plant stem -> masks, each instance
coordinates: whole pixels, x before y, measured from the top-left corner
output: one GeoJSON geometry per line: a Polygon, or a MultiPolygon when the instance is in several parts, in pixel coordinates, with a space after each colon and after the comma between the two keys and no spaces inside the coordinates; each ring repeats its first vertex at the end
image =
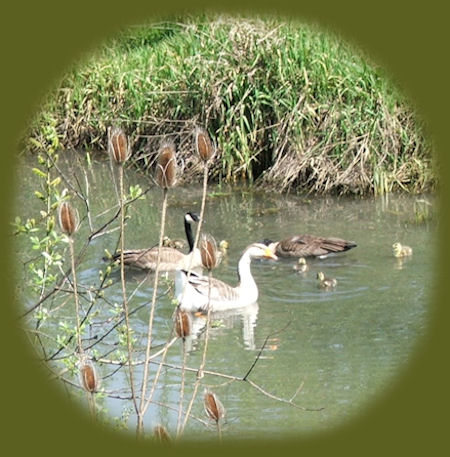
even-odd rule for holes
{"type": "Polygon", "coordinates": [[[177,425],[176,438],[178,439],[181,429],[181,422],[182,410],[184,394],[185,381],[186,369],[185,371],[186,363],[186,346],[185,337],[182,340],[182,348],[183,354],[181,374],[180,397],[179,401],[179,405],[177,421],[177,425]]]}
{"type": "MultiPolygon", "coordinates": [[[[177,428],[177,437],[183,433],[185,427],[196,396],[199,385],[200,375],[203,375],[203,370],[205,363],[208,335],[210,308],[209,304],[210,300],[210,288],[211,272],[209,272],[208,306],[208,315],[206,324],[205,343],[202,360],[198,373],[198,377],[194,386],[194,391],[187,409],[182,426],[177,428]]],[[[208,176],[208,162],[204,162],[204,167],[202,197],[200,216],[194,244],[194,249],[197,248],[201,231],[201,228],[204,216],[207,190],[208,176]]],[[[190,267],[188,273],[188,279],[190,272],[190,267]]]]}
{"type": "Polygon", "coordinates": [[[212,272],[213,271],[209,270],[208,275],[208,299],[207,314],[205,334],[205,339],[203,351],[202,358],[200,365],[197,372],[197,377],[194,386],[193,393],[186,412],[182,427],[181,426],[180,434],[182,434],[187,423],[194,402],[197,395],[200,382],[204,375],[203,370],[206,364],[206,357],[208,345],[209,337],[210,318],[211,310],[210,302],[211,286],[212,272]]]}
{"type": "Polygon", "coordinates": [[[149,318],[147,337],[147,342],[143,376],[141,388],[141,396],[138,414],[137,428],[136,431],[138,437],[143,437],[143,418],[150,402],[145,402],[149,371],[149,364],[152,339],[152,332],[156,301],[161,253],[161,251],[165,227],[167,204],[168,189],[163,188],[163,197],[160,234],[158,248],[157,264],[154,275],[154,280],[151,307],[149,318]]]}
{"type": "Polygon", "coordinates": [[[81,336],[81,329],[79,311],[79,301],[77,285],[77,281],[75,265],[75,259],[73,241],[73,237],[69,235],[69,245],[71,261],[72,276],[73,290],[75,303],[76,313],[76,330],[78,351],[81,356],[83,353],[82,343],[81,336]]]}
{"type": "Polygon", "coordinates": [[[129,313],[126,290],[124,261],[125,229],[124,198],[123,169],[123,164],[119,164],[119,192],[120,216],[120,272],[122,292],[123,302],[123,309],[125,318],[126,332],[126,338],[128,357],[128,365],[130,386],[134,407],[137,414],[138,412],[138,408],[134,385],[134,379],[132,355],[132,342],[131,329],[129,321],[129,313]]]}

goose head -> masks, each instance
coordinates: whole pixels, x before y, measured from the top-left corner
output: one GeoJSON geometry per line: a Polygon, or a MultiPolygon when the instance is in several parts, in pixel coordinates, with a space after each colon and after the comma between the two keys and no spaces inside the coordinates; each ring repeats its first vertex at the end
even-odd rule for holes
{"type": "Polygon", "coordinates": [[[196,213],[191,212],[187,212],[184,217],[185,234],[189,245],[189,251],[190,253],[193,249],[194,243],[194,238],[191,225],[192,222],[199,222],[199,218],[196,213]]]}
{"type": "Polygon", "coordinates": [[[252,259],[268,259],[277,260],[278,258],[274,253],[270,246],[262,243],[254,243],[248,247],[244,252],[252,259]]]}
{"type": "Polygon", "coordinates": [[[399,257],[401,255],[402,247],[400,243],[398,242],[397,242],[392,245],[392,249],[394,256],[399,257]]]}
{"type": "Polygon", "coordinates": [[[266,246],[267,246],[274,254],[279,243],[278,242],[274,242],[273,240],[265,238],[260,243],[266,246]]]}
{"type": "Polygon", "coordinates": [[[192,212],[187,212],[185,215],[185,220],[187,223],[198,222],[199,220],[199,218],[197,214],[192,212]]]}

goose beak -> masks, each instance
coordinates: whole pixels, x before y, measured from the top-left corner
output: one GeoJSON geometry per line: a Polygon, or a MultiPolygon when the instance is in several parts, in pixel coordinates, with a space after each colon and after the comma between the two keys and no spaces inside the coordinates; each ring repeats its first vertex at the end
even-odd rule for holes
{"type": "Polygon", "coordinates": [[[270,248],[271,247],[267,247],[264,252],[264,257],[269,259],[278,260],[278,258],[270,248]]]}

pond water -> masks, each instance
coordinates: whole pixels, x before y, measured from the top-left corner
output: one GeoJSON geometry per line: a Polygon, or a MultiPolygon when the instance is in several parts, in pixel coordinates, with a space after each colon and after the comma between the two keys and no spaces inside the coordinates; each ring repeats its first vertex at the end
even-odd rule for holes
{"type": "MultiPolygon", "coordinates": [[[[223,438],[282,437],[292,433],[299,436],[331,429],[352,419],[381,396],[407,365],[427,331],[430,299],[434,291],[433,273],[435,224],[433,218],[417,223],[418,213],[433,212],[433,196],[392,195],[382,198],[341,198],[283,195],[233,188],[213,186],[209,188],[203,230],[219,240],[226,239],[230,246],[226,256],[213,275],[233,285],[237,283],[236,266],[243,249],[253,242],[268,238],[275,240],[301,233],[340,237],[357,243],[358,247],[337,256],[308,261],[309,271],[302,275],[293,270],[294,261],[253,262],[251,269],[260,290],[258,304],[232,315],[215,315],[209,334],[206,370],[238,377],[243,376],[260,356],[249,378],[267,394],[249,383],[208,374],[201,380],[201,392],[192,410],[194,419],[187,423],[186,438],[203,439],[215,436],[215,427],[206,427],[202,401],[204,386],[212,388],[227,410],[223,438]],[[414,247],[413,257],[400,261],[393,257],[391,247],[396,240],[414,247]],[[318,288],[316,276],[318,270],[338,280],[337,288],[328,291],[318,288]],[[292,400],[299,408],[288,404],[292,400]]],[[[105,270],[104,250],[114,251],[118,241],[117,221],[108,227],[109,231],[91,241],[76,272],[80,284],[82,313],[91,313],[83,337],[89,354],[105,361],[97,364],[102,381],[103,394],[98,396],[97,403],[107,418],[120,417],[129,410],[128,426],[134,431],[134,416],[129,396],[129,385],[126,370],[106,362],[126,353],[117,330],[118,309],[122,302],[119,269],[111,273],[112,283],[90,309],[93,290],[99,286],[99,270],[105,270]]],[[[130,171],[125,176],[126,186],[140,184],[147,191],[145,199],[134,202],[130,210],[125,234],[126,248],[154,246],[159,236],[162,195],[146,177],[130,171]]],[[[168,351],[154,398],[145,419],[149,431],[156,423],[162,423],[172,432],[176,427],[180,387],[180,368],[183,360],[181,341],[177,341],[168,351]]],[[[118,208],[109,163],[94,163],[85,176],[77,169],[64,168],[67,177],[78,176],[84,193],[88,182],[92,227],[98,228],[112,217],[118,208]]],[[[50,317],[39,325],[50,366],[55,373],[68,365],[62,361],[71,351],[58,351],[57,336],[62,334],[62,319],[74,326],[73,301],[69,293],[59,292],[44,303],[50,317]]],[[[128,270],[126,277],[135,347],[135,361],[143,358],[154,276],[128,270]]],[[[170,190],[166,234],[172,238],[184,238],[183,216],[186,211],[200,212],[201,190],[198,185],[170,190]]],[[[154,344],[157,348],[168,340],[172,326],[171,275],[161,278],[160,293],[155,311],[154,344]]],[[[39,217],[35,197],[30,197],[38,179],[22,166],[15,214],[25,217],[39,217]]],[[[204,318],[195,317],[198,336],[187,343],[186,366],[197,369],[202,357],[204,341],[204,318]]],[[[28,240],[22,236],[17,243],[19,284],[25,284],[30,277],[25,263],[31,258],[28,240]]],[[[85,208],[80,200],[74,199],[83,221],[74,241],[78,253],[90,232],[85,208]]],[[[34,291],[23,285],[19,294],[25,311],[39,300],[34,291]]],[[[185,404],[189,400],[196,371],[186,373],[185,404]]],[[[77,384],[77,374],[67,371],[64,378],[77,384]]],[[[31,329],[37,326],[31,312],[26,319],[31,329]]],[[[80,390],[69,386],[83,403],[86,399],[80,390]]],[[[142,366],[135,368],[135,379],[141,380],[142,366]]],[[[150,377],[154,377],[156,366],[151,364],[150,377]]],[[[63,269],[71,265],[67,256],[63,269]]]]}

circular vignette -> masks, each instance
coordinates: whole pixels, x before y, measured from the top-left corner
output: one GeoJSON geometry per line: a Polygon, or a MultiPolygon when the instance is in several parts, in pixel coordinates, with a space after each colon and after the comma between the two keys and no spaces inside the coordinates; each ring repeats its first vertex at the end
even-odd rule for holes
{"type": "MultiPolygon", "coordinates": [[[[365,440],[373,442],[375,451],[377,444],[373,438],[381,435],[399,448],[417,450],[417,442],[413,434],[428,430],[430,439],[436,439],[441,429],[438,424],[432,431],[427,418],[438,418],[434,406],[439,404],[439,393],[444,390],[443,376],[439,379],[436,375],[436,366],[440,356],[436,346],[438,336],[443,336],[443,321],[434,316],[431,326],[433,332],[413,363],[387,396],[386,400],[369,412],[367,418],[359,418],[359,423],[327,439],[328,443],[317,443],[317,439],[291,444],[291,449],[307,448],[311,450],[344,449],[351,441],[350,449],[365,449],[365,440]],[[431,350],[436,350],[435,355],[430,356],[431,350]],[[416,412],[419,417],[411,418],[416,412]],[[386,419],[389,410],[390,420],[386,419]]],[[[350,42],[367,43],[364,48],[379,56],[390,55],[379,60],[386,62],[392,74],[397,74],[413,100],[429,123],[439,149],[443,150],[444,125],[436,117],[442,108],[439,103],[437,107],[426,100],[428,90],[421,92],[423,81],[427,81],[426,68],[417,68],[415,74],[406,75],[416,67],[417,61],[414,57],[420,49],[425,52],[427,40],[435,39],[434,26],[429,27],[427,36],[423,36],[424,44],[420,46],[417,39],[413,39],[408,43],[403,41],[412,25],[422,24],[423,16],[428,17],[427,12],[418,11],[406,13],[395,11],[386,19],[383,8],[379,6],[373,17],[383,24],[384,44],[376,47],[377,33],[364,19],[366,13],[350,13],[344,6],[339,13],[331,7],[330,14],[324,14],[323,22],[335,25],[336,29],[347,28],[343,36],[350,37],[350,42]],[[401,43],[392,46],[392,54],[387,54],[388,42],[395,36],[401,43]],[[401,59],[395,60],[402,45],[406,51],[401,59]],[[407,26],[401,19],[408,19],[407,26]],[[352,29],[352,21],[358,22],[352,29]],[[361,41],[355,38],[360,33],[361,41]],[[372,43],[367,37],[372,34],[372,43]]],[[[28,368],[32,363],[26,346],[18,343],[18,351],[6,351],[6,359],[8,366],[14,367],[15,382],[8,376],[6,388],[15,393],[8,408],[13,423],[21,425],[19,433],[28,435],[30,443],[44,445],[48,448],[54,444],[55,451],[75,436],[86,441],[94,449],[102,449],[106,440],[99,439],[100,431],[85,427],[85,415],[70,414],[70,407],[63,416],[66,422],[62,425],[60,405],[49,404],[48,398],[54,395],[46,388],[42,375],[28,368]],[[41,425],[43,411],[53,431],[52,444],[48,443],[45,426],[41,425]]],[[[83,22],[84,14],[75,15],[66,36],[63,18],[42,8],[40,12],[28,11],[32,17],[35,12],[41,19],[41,25],[51,29],[49,22],[59,24],[50,34],[40,36],[40,43],[52,43],[54,36],[67,37],[68,41],[61,39],[59,51],[55,52],[54,43],[40,49],[47,49],[52,58],[37,59],[42,53],[32,46],[33,37],[37,38],[36,28],[30,25],[31,36],[26,37],[35,56],[29,56],[28,63],[31,67],[39,68],[39,61],[50,68],[52,60],[59,62],[57,74],[72,60],[67,56],[74,51],[77,59],[83,50],[102,35],[95,23],[104,17],[104,9],[90,9],[91,18],[83,22]],[[86,37],[83,42],[75,43],[76,28],[85,23],[86,37]],[[65,52],[66,45],[73,50],[65,52]],[[54,18],[47,22],[45,16],[54,18]]],[[[32,83],[26,86],[24,78],[19,77],[17,83],[23,87],[24,97],[12,112],[11,129],[12,138],[7,140],[7,148],[12,151],[16,150],[16,142],[31,106],[36,104],[40,94],[48,90],[48,82],[56,78],[54,69],[45,75],[37,71],[32,83]]],[[[132,441],[109,435],[108,439],[114,442],[111,451],[126,450],[132,441]]],[[[10,168],[5,167],[4,181],[5,195],[10,196],[12,187],[10,168]]],[[[319,23],[322,18],[321,12],[310,8],[305,14],[306,18],[316,17],[319,23]]],[[[13,302],[11,287],[4,283],[8,304],[13,302]]],[[[17,331],[10,329],[10,333],[5,331],[3,337],[15,341],[17,331]]],[[[423,66],[431,68],[431,64],[437,56],[430,53],[423,66]]],[[[110,21],[104,28],[109,35],[118,24],[110,21]]],[[[19,73],[31,75],[24,63],[17,65],[19,73]]],[[[5,309],[5,321],[14,320],[14,311],[5,309]]],[[[448,225],[447,213],[442,219],[441,237],[448,225]]],[[[16,435],[17,446],[29,449],[23,439],[16,435]]],[[[6,207],[2,213],[5,221],[10,221],[10,211],[6,207]]],[[[443,87],[443,76],[436,78],[436,87],[443,87]]],[[[9,229],[3,225],[3,239],[7,239],[9,229]]],[[[428,48],[439,49],[439,43],[432,41],[428,48]]],[[[9,278],[9,273],[4,267],[2,278],[9,278]]],[[[19,50],[23,52],[27,44],[19,43],[19,50]]],[[[447,188],[443,187],[440,195],[448,195],[447,188]]],[[[437,90],[428,78],[431,91],[437,90]]],[[[129,18],[122,21],[134,22],[131,13],[129,18]]],[[[442,214],[448,210],[441,202],[442,214]]],[[[437,299],[442,302],[444,298],[442,292],[437,299]]],[[[446,268],[440,268],[442,279],[446,268]]],[[[302,10],[298,8],[297,13],[302,16],[302,10]]],[[[445,160],[443,171],[447,171],[445,160]]],[[[13,100],[9,96],[8,101],[12,104],[13,100]]],[[[435,312],[442,316],[440,309],[435,312]]],[[[383,449],[382,443],[378,446],[383,449]]]]}

